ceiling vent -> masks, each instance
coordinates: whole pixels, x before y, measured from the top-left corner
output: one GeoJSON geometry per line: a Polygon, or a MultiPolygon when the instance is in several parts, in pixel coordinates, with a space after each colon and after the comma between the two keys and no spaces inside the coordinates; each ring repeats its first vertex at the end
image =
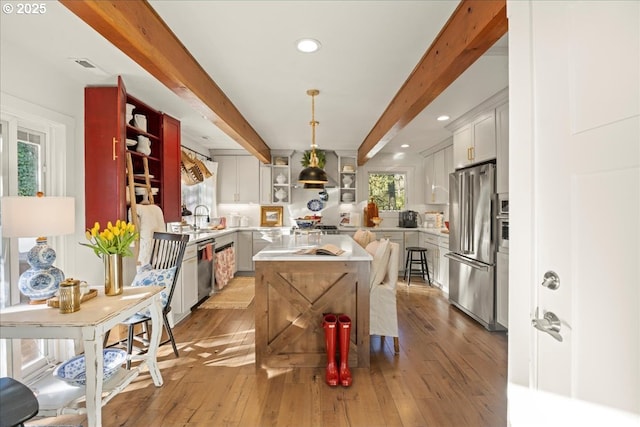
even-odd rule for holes
{"type": "Polygon", "coordinates": [[[107,73],[89,60],[85,58],[68,58],[72,61],[84,68],[96,74],[103,75],[107,75],[107,73]]]}

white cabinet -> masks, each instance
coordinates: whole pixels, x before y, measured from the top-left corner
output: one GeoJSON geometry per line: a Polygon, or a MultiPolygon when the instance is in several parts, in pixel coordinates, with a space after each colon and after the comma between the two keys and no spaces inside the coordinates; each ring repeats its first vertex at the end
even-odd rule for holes
{"type": "Polygon", "coordinates": [[[453,146],[449,146],[426,157],[424,164],[426,175],[426,204],[447,204],[449,200],[449,173],[453,171],[453,146]]]}
{"type": "Polygon", "coordinates": [[[498,251],[496,261],[496,319],[498,323],[508,329],[508,302],[509,294],[508,290],[509,276],[508,255],[498,251]]]}
{"type": "Polygon", "coordinates": [[[399,245],[399,270],[404,272],[405,255],[405,251],[404,232],[400,231],[378,231],[375,229],[371,230],[376,233],[376,239],[387,239],[399,245]]]}
{"type": "Polygon", "coordinates": [[[255,157],[247,155],[220,155],[215,157],[215,161],[218,163],[218,201],[221,203],[254,203],[259,201],[260,177],[260,166],[259,162],[255,157]]]}
{"type": "Polygon", "coordinates": [[[439,237],[438,244],[438,266],[437,277],[436,279],[440,286],[443,292],[449,294],[448,272],[449,260],[444,255],[449,252],[449,235],[444,234],[439,237]]]}
{"type": "Polygon", "coordinates": [[[497,131],[496,142],[497,147],[496,164],[496,193],[509,193],[509,112],[508,103],[496,107],[496,127],[497,131]]]}
{"type": "Polygon", "coordinates": [[[339,177],[339,200],[343,203],[357,203],[358,199],[357,188],[357,158],[355,154],[353,155],[339,155],[338,159],[339,177]]]}
{"type": "Polygon", "coordinates": [[[437,279],[439,274],[439,237],[430,233],[421,232],[421,237],[422,245],[420,245],[428,250],[426,255],[429,273],[432,283],[439,283],[437,279]]]}
{"type": "Polygon", "coordinates": [[[186,317],[190,312],[191,307],[198,302],[197,293],[198,280],[197,279],[197,246],[195,243],[187,246],[183,258],[183,260],[172,301],[172,311],[174,318],[174,323],[177,323],[186,317]]]}
{"type": "MultiPolygon", "coordinates": [[[[263,238],[263,232],[252,232],[252,251],[251,258],[256,254],[267,246],[271,243],[263,238]]],[[[251,259],[251,271],[255,271],[255,264],[251,259]]]]}
{"type": "Polygon", "coordinates": [[[236,260],[237,269],[241,272],[249,272],[254,270],[252,261],[253,251],[253,231],[238,231],[236,241],[237,245],[236,260]]]}
{"type": "Polygon", "coordinates": [[[496,136],[495,109],[483,114],[482,114],[470,123],[455,131],[453,137],[453,159],[455,168],[459,168],[489,160],[496,158],[496,136]]]}

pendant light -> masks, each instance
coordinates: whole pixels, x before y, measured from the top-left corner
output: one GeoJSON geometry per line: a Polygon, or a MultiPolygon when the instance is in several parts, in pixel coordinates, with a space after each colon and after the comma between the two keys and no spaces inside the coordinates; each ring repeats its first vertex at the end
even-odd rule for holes
{"type": "Polygon", "coordinates": [[[315,120],[315,96],[319,94],[319,90],[315,89],[307,90],[307,94],[312,97],[312,119],[310,123],[312,130],[312,141],[309,165],[300,172],[298,179],[299,182],[304,184],[304,188],[323,189],[325,184],[328,182],[328,177],[325,171],[318,167],[318,159],[316,153],[315,127],[320,123],[315,120]]]}

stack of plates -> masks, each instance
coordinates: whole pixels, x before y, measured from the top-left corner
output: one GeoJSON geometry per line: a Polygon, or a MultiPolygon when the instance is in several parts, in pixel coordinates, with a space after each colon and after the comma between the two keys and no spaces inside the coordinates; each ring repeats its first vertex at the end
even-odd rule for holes
{"type": "Polygon", "coordinates": [[[342,202],[349,203],[353,202],[354,201],[354,197],[353,193],[349,192],[347,192],[342,195],[342,202]]]}

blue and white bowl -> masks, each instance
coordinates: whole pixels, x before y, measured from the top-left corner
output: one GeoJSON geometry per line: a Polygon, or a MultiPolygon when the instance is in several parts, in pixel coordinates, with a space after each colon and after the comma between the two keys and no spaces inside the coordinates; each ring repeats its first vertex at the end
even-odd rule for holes
{"type": "MultiPolygon", "coordinates": [[[[73,386],[86,386],[86,360],[84,355],[79,355],[62,363],[54,370],[53,375],[57,378],[62,380],[73,386]]],[[[127,354],[126,351],[119,349],[103,349],[104,358],[103,369],[103,381],[107,381],[117,372],[119,367],[126,361],[127,354]]]]}

